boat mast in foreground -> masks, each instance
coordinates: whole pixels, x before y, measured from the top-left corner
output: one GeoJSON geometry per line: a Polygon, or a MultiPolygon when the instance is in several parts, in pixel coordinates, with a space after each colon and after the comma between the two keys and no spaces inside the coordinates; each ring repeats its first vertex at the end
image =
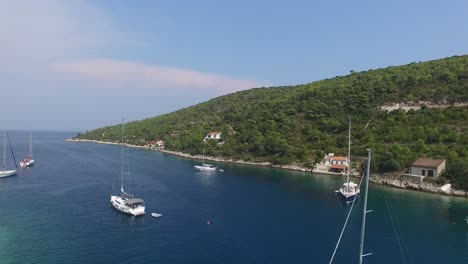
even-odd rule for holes
{"type": "Polygon", "coordinates": [[[365,230],[366,218],[366,214],[372,211],[373,210],[367,210],[368,189],[369,179],[370,164],[371,158],[371,151],[372,150],[368,149],[368,157],[365,180],[365,192],[364,197],[363,214],[361,232],[360,249],[359,260],[359,264],[362,264],[363,260],[363,257],[367,256],[373,254],[371,253],[363,254],[364,244],[365,230]]]}

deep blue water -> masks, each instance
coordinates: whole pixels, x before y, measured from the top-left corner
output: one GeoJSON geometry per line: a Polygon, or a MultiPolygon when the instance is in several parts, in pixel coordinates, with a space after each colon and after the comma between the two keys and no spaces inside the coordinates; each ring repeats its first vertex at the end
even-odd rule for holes
{"type": "MultiPolygon", "coordinates": [[[[147,215],[140,217],[133,217],[120,213],[111,207],[109,200],[114,184],[118,189],[120,166],[120,146],[65,142],[74,133],[54,132],[33,132],[36,166],[20,170],[17,176],[0,179],[0,263],[328,263],[349,207],[342,204],[334,193],[344,180],[340,177],[227,164],[217,164],[226,171],[208,174],[193,171],[194,161],[146,150],[130,149],[128,154],[130,167],[135,179],[128,182],[136,195],[146,201],[147,215]],[[159,220],[150,216],[151,211],[164,214],[159,220]]],[[[374,254],[365,259],[366,263],[404,263],[393,229],[386,203],[388,203],[402,248],[407,263],[468,263],[468,226],[463,220],[468,214],[468,200],[370,185],[368,208],[376,210],[368,215],[365,250],[374,254]]],[[[358,259],[362,198],[356,205],[334,263],[357,263],[358,259]]],[[[10,136],[18,159],[28,151],[28,132],[11,132],[10,136]]]]}

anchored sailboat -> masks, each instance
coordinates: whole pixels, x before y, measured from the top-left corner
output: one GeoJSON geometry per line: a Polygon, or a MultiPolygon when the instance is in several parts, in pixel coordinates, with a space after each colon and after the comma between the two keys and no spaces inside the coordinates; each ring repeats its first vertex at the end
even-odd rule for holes
{"type": "Polygon", "coordinates": [[[110,201],[114,208],[124,213],[129,214],[136,216],[145,214],[145,207],[144,200],[134,197],[134,195],[125,192],[123,183],[124,171],[124,124],[122,120],[122,132],[121,155],[121,182],[120,195],[111,195],[110,201]]]}
{"type": "MultiPolygon", "coordinates": [[[[8,135],[6,130],[4,130],[3,139],[3,163],[1,168],[0,169],[0,178],[16,175],[17,171],[16,169],[12,170],[6,170],[6,147],[7,139],[8,135]]],[[[8,142],[14,159],[14,156],[11,145],[8,138],[8,142]]],[[[15,162],[15,167],[16,165],[16,160],[15,162]]]]}
{"type": "Polygon", "coordinates": [[[33,166],[35,162],[33,158],[32,140],[32,133],[30,130],[29,146],[28,155],[21,161],[20,162],[20,166],[23,167],[28,167],[33,166]]]}
{"type": "Polygon", "coordinates": [[[347,171],[346,175],[347,177],[346,181],[339,190],[336,191],[342,198],[346,203],[350,203],[351,202],[356,198],[360,191],[359,188],[358,184],[354,183],[354,182],[349,180],[350,170],[351,161],[350,160],[351,138],[351,118],[349,118],[349,122],[348,141],[348,145],[347,166],[347,171]]]}
{"type": "MultiPolygon", "coordinates": [[[[365,177],[361,178],[361,184],[364,178],[365,180],[365,190],[364,199],[363,212],[361,230],[360,244],[359,257],[359,264],[362,264],[363,258],[367,256],[372,255],[372,253],[363,254],[364,248],[364,243],[366,223],[366,217],[367,213],[372,212],[372,210],[367,210],[368,189],[370,169],[371,155],[371,149],[367,149],[368,155],[366,173],[365,177]]],[[[353,200],[340,235],[339,237],[333,253],[329,262],[329,264],[332,264],[337,251],[344,233],[348,223],[349,218],[352,212],[355,200],[353,200]]]]}
{"type": "Polygon", "coordinates": [[[202,165],[194,165],[194,169],[198,171],[216,171],[216,167],[214,165],[210,164],[205,164],[204,161],[204,148],[203,151],[203,158],[202,165]]]}

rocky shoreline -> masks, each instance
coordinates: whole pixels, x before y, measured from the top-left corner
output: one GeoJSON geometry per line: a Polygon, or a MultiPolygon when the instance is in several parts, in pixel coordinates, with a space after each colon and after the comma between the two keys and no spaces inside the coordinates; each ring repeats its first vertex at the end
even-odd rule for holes
{"type": "Polygon", "coordinates": [[[412,190],[430,193],[435,193],[444,195],[448,196],[452,196],[463,197],[468,198],[468,192],[463,190],[459,190],[451,188],[447,191],[442,191],[440,187],[442,187],[434,183],[424,181],[420,182],[415,182],[399,179],[395,179],[374,175],[372,175],[369,180],[373,183],[381,185],[389,186],[398,188],[403,189],[412,190]]]}
{"type": "MultiPolygon", "coordinates": [[[[372,175],[369,181],[375,184],[388,186],[403,189],[444,195],[462,197],[468,198],[468,192],[463,190],[450,189],[450,191],[446,192],[442,191],[437,184],[423,181],[419,183],[404,180],[397,178],[393,178],[384,176],[372,175]]],[[[160,151],[160,152],[178,156],[184,158],[201,160],[202,159],[219,162],[241,164],[246,165],[268,167],[315,173],[317,173],[311,169],[298,165],[276,165],[269,162],[253,162],[241,160],[237,160],[206,156],[198,155],[193,155],[181,152],[167,150],[159,148],[144,146],[130,145],[132,144],[125,144],[125,146],[143,149],[160,151]]],[[[74,142],[86,142],[102,144],[120,145],[122,143],[82,139],[68,139],[65,141],[74,142]]],[[[342,174],[319,172],[319,174],[342,175],[342,174]]]]}

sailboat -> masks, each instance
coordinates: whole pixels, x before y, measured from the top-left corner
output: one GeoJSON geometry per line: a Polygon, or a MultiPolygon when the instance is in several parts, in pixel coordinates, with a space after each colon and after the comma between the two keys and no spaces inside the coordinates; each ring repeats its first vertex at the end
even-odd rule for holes
{"type": "MultiPolygon", "coordinates": [[[[7,139],[8,135],[6,130],[4,130],[3,141],[3,163],[1,168],[0,169],[0,178],[16,175],[17,171],[16,169],[12,170],[6,170],[6,147],[7,139]]],[[[13,157],[14,159],[14,155],[10,143],[10,150],[12,151],[13,157]]],[[[15,167],[16,165],[16,160],[15,162],[15,167]]],[[[9,143],[9,140],[8,141],[9,143]]]]}
{"type": "Polygon", "coordinates": [[[216,171],[216,167],[214,165],[210,164],[205,164],[204,161],[204,148],[203,151],[203,160],[202,165],[194,165],[194,169],[198,171],[216,171]]]}
{"type": "MultiPolygon", "coordinates": [[[[369,177],[370,171],[371,153],[371,149],[367,149],[368,155],[366,172],[366,176],[361,180],[365,179],[364,195],[363,212],[362,217],[361,232],[359,252],[359,264],[363,264],[363,258],[367,256],[372,255],[372,253],[363,254],[364,248],[365,231],[366,225],[366,214],[371,212],[374,210],[367,210],[368,193],[369,177]]],[[[335,256],[348,223],[349,218],[352,212],[354,204],[354,199],[352,203],[347,216],[342,230],[336,245],[333,253],[329,262],[329,264],[332,264],[335,256]]]]}
{"type": "Polygon", "coordinates": [[[349,180],[350,172],[350,168],[351,162],[350,158],[351,140],[351,118],[349,118],[349,122],[348,141],[348,149],[347,162],[347,166],[346,181],[339,190],[336,191],[342,198],[346,203],[349,203],[353,201],[358,195],[360,191],[359,188],[358,184],[354,183],[354,182],[349,180]]]}
{"type": "Polygon", "coordinates": [[[137,198],[133,195],[125,192],[123,183],[124,171],[124,124],[122,120],[122,132],[121,155],[121,182],[120,195],[111,195],[110,201],[114,208],[124,213],[136,216],[145,214],[145,207],[144,200],[137,198]]]}
{"type": "Polygon", "coordinates": [[[21,162],[20,160],[20,166],[23,167],[28,167],[33,166],[35,162],[33,158],[32,140],[32,132],[30,131],[29,143],[29,147],[28,154],[21,162]]]}

